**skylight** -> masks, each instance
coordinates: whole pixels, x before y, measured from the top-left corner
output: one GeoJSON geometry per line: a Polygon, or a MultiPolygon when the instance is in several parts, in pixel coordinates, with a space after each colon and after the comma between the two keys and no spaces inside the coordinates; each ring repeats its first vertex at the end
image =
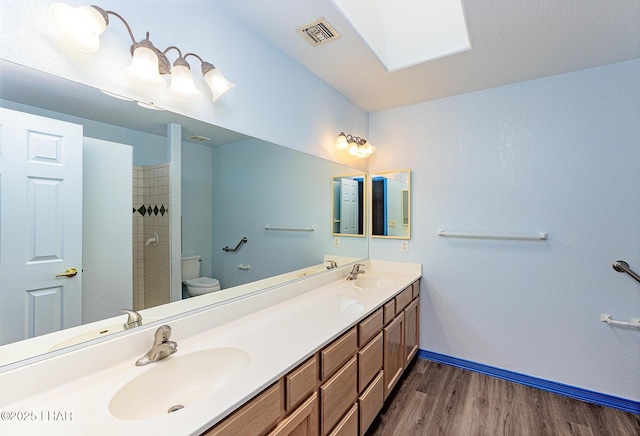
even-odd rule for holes
{"type": "Polygon", "coordinates": [[[462,7],[461,0],[333,0],[384,65],[388,71],[394,71],[458,53],[471,49],[462,7]]]}

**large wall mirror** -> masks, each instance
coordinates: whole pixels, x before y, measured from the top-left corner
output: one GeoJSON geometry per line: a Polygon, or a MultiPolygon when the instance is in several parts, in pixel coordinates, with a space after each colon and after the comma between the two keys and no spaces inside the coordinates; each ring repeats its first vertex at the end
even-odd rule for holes
{"type": "MultiPolygon", "coordinates": [[[[82,125],[84,138],[92,138],[95,148],[104,143],[125,144],[132,149],[128,183],[124,183],[128,202],[127,213],[133,223],[125,228],[110,228],[113,238],[122,238],[134,252],[125,254],[136,266],[130,267],[123,283],[120,272],[110,271],[112,278],[120,277],[121,281],[111,282],[107,273],[101,284],[108,290],[94,299],[86,298],[91,289],[83,289],[82,325],[62,331],[73,340],[39,349],[32,346],[34,340],[59,334],[49,333],[30,339],[5,340],[0,346],[0,372],[23,359],[47,353],[58,348],[96,338],[92,333],[82,329],[87,326],[100,331],[121,332],[126,316],[119,309],[138,309],[146,321],[152,322],[209,304],[213,294],[176,301],[174,289],[167,290],[172,277],[181,273],[170,269],[177,257],[200,256],[200,276],[218,279],[222,288],[215,302],[241,296],[242,292],[256,290],[250,285],[271,286],[326,270],[327,259],[343,264],[368,257],[368,238],[351,238],[336,247],[330,220],[332,196],[326,182],[345,172],[346,166],[165,111],[144,109],[133,102],[113,98],[96,89],[5,61],[0,61],[0,107],[82,125]],[[178,221],[179,247],[169,244],[174,235],[168,235],[172,226],[165,221],[177,204],[168,204],[175,198],[179,199],[181,211],[178,221]],[[181,126],[180,155],[171,157],[167,125],[181,126]],[[124,295],[111,306],[99,298],[108,295],[115,298],[117,292],[124,295]],[[234,251],[223,248],[235,248],[242,238],[248,240],[234,251]],[[167,192],[179,185],[180,196],[167,192]],[[180,160],[179,168],[172,164],[180,160]]],[[[119,255],[95,242],[84,246],[83,258],[94,258],[98,266],[119,255]]],[[[0,266],[0,293],[7,291],[10,272],[0,266]]],[[[25,325],[11,325],[5,322],[0,329],[25,332],[25,325]]],[[[88,214],[82,229],[96,228],[88,214]]],[[[109,167],[111,160],[97,160],[97,167],[109,167]]],[[[98,183],[112,194],[111,183],[105,181],[98,183]]],[[[90,269],[86,267],[77,277],[89,278],[90,269]]],[[[2,207],[2,214],[12,213],[10,207],[2,207]]],[[[2,235],[13,230],[2,227],[2,235]]],[[[98,213],[109,209],[107,202],[98,213]]],[[[360,170],[346,169],[356,175],[360,170]]],[[[85,170],[85,177],[94,174],[85,170]]]]}
{"type": "Polygon", "coordinates": [[[410,239],[410,232],[411,222],[410,213],[411,183],[409,170],[397,171],[371,174],[371,236],[375,238],[410,239]]]}
{"type": "Polygon", "coordinates": [[[364,237],[366,225],[366,174],[357,174],[355,175],[345,175],[332,177],[332,229],[334,236],[349,236],[364,237]]]}

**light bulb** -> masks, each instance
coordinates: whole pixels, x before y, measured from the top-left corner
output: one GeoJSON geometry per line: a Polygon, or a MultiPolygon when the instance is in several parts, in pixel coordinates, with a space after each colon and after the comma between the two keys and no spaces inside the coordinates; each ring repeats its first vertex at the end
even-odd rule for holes
{"type": "Polygon", "coordinates": [[[100,8],[92,6],[83,6],[75,8],[62,3],[54,3],[49,9],[49,16],[55,27],[62,39],[80,51],[91,53],[96,51],[100,45],[99,36],[105,31],[107,24],[106,14],[100,8]]]}

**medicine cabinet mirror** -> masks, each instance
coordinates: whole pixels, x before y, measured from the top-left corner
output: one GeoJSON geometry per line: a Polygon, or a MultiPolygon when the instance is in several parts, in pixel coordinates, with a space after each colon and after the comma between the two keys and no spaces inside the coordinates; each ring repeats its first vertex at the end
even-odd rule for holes
{"type": "Polygon", "coordinates": [[[366,174],[357,174],[355,175],[334,176],[332,179],[332,233],[336,236],[350,236],[365,237],[366,217],[365,211],[366,195],[366,174]]]}
{"type": "Polygon", "coordinates": [[[371,236],[375,238],[406,239],[410,239],[411,220],[410,215],[410,200],[411,196],[410,187],[410,170],[375,173],[371,175],[371,236]]]}

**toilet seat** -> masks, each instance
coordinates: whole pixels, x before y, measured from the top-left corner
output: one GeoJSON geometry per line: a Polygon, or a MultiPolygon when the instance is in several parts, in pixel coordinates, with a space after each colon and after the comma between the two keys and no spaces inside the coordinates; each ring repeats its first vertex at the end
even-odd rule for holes
{"type": "Polygon", "coordinates": [[[219,287],[219,281],[216,279],[208,277],[198,277],[200,278],[191,279],[186,281],[187,285],[197,288],[212,288],[219,287]]]}

